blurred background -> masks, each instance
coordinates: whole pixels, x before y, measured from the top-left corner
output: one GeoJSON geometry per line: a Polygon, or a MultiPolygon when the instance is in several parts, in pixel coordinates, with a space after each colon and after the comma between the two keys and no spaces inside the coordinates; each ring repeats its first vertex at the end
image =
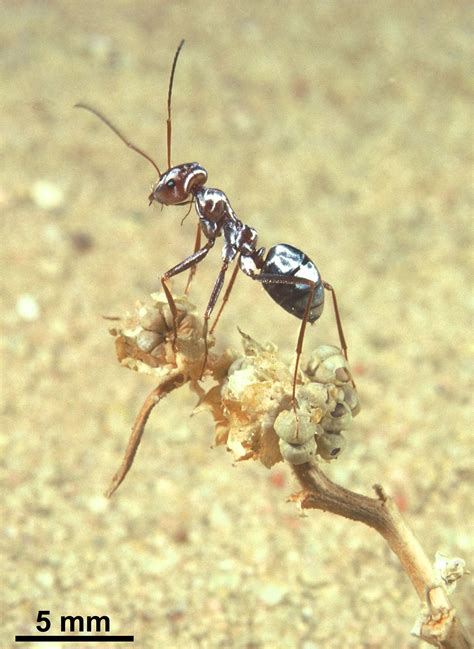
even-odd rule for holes
{"type": "MultiPolygon", "coordinates": [[[[119,367],[103,315],[119,316],[160,287],[159,276],[193,250],[196,221],[194,209],[180,227],[187,208],[147,207],[147,196],[155,175],[149,163],[130,151],[92,115],[71,108],[79,100],[95,105],[164,168],[166,159],[166,99],[171,62],[180,39],[187,39],[175,74],[172,162],[199,161],[209,172],[209,185],[225,190],[240,219],[257,229],[261,246],[290,243],[304,250],[336,290],[362,406],[340,460],[326,467],[328,476],[347,487],[370,495],[372,483],[382,482],[404,513],[430,557],[438,550],[469,559],[473,513],[469,491],[472,415],[469,351],[471,316],[468,305],[472,193],[473,3],[466,1],[303,1],[295,3],[210,1],[10,2],[1,2],[1,271],[2,312],[1,537],[0,647],[14,647],[14,635],[34,633],[38,610],[51,610],[52,630],[58,632],[60,615],[108,615],[113,633],[135,634],[135,647],[283,649],[408,648],[421,646],[409,633],[419,609],[415,592],[383,541],[369,528],[315,510],[304,518],[286,498],[298,488],[283,463],[270,471],[255,463],[234,464],[223,448],[212,449],[212,422],[206,413],[189,418],[197,398],[184,388],[171,395],[153,414],[131,474],[110,502],[102,495],[120,461],[134,416],[154,381],[119,367]]],[[[238,326],[261,342],[272,340],[289,360],[294,352],[299,323],[270,300],[261,287],[241,274],[219,325],[217,345],[239,347],[238,326]]],[[[203,313],[221,260],[219,244],[198,269],[190,297],[203,313]]],[[[325,314],[306,334],[305,348],[339,341],[329,301],[325,314]]],[[[469,581],[465,578],[453,597],[463,622],[473,618],[469,581]]],[[[172,283],[175,294],[183,292],[185,276],[172,283]]]]}

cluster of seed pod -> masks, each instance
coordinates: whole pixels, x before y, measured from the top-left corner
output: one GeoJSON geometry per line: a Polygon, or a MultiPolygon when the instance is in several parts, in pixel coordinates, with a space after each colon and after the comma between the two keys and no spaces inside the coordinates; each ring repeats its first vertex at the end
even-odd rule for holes
{"type": "Polygon", "coordinates": [[[242,333],[244,352],[228,368],[226,377],[222,384],[210,390],[200,403],[212,410],[216,425],[216,443],[221,444],[225,443],[238,460],[257,459],[269,467],[282,459],[294,464],[300,464],[318,459],[331,460],[339,456],[345,442],[342,431],[348,428],[352,420],[359,410],[359,401],[344,357],[338,348],[325,345],[316,349],[306,363],[302,365],[300,380],[296,393],[297,401],[296,414],[291,402],[292,386],[292,369],[279,359],[276,348],[272,345],[261,345],[246,335],[242,333]]]}
{"type": "Polygon", "coordinates": [[[357,393],[347,366],[347,361],[339,348],[323,344],[313,352],[309,360],[301,369],[306,381],[297,391],[297,418],[293,410],[284,410],[277,417],[274,423],[274,428],[279,438],[280,451],[284,459],[293,464],[300,464],[311,461],[317,457],[329,461],[338,457],[344,448],[346,443],[342,431],[349,427],[353,417],[361,410],[357,393]]]}
{"type": "MultiPolygon", "coordinates": [[[[156,376],[160,378],[168,376],[170,372],[181,371],[185,380],[196,380],[201,376],[204,352],[204,342],[202,336],[202,320],[196,315],[194,307],[186,298],[175,298],[177,310],[176,324],[177,336],[175,341],[172,313],[164,296],[160,294],[152,294],[152,304],[137,303],[135,311],[118,320],[109,330],[116,338],[116,350],[119,361],[131,369],[156,376]]],[[[208,342],[209,346],[213,346],[213,339],[209,335],[208,342]]]]}
{"type": "Polygon", "coordinates": [[[204,343],[202,336],[202,321],[186,298],[175,300],[178,311],[176,321],[177,336],[175,341],[172,313],[162,295],[152,295],[152,303],[147,305],[138,303],[134,312],[116,321],[110,331],[116,338],[116,350],[119,361],[128,368],[156,376],[161,384],[171,377],[180,376],[180,386],[187,382],[201,395],[197,409],[210,409],[215,421],[216,444],[226,444],[238,460],[259,459],[267,468],[283,459],[295,465],[320,459],[329,460],[337,458],[345,444],[343,433],[359,410],[359,401],[345,358],[337,347],[325,345],[318,347],[301,367],[296,393],[297,407],[292,404],[293,369],[280,359],[277,348],[271,344],[262,345],[241,331],[244,354],[226,350],[221,354],[209,353],[206,367],[203,373],[204,343]],[[206,392],[198,381],[206,376],[214,378],[215,384],[206,392]]]}

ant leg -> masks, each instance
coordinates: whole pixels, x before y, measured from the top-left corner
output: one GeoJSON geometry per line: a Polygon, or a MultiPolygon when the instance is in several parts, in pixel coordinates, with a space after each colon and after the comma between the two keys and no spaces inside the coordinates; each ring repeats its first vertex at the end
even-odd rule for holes
{"type": "MultiPolygon", "coordinates": [[[[348,362],[347,345],[343,331],[342,324],[339,312],[336,295],[334,288],[328,283],[323,281],[323,285],[325,289],[331,292],[336,321],[340,343],[343,355],[348,362]]],[[[357,388],[354,380],[349,369],[348,368],[351,383],[354,388],[357,388]]]]}
{"type": "Polygon", "coordinates": [[[295,408],[296,402],[296,385],[297,377],[302,351],[305,332],[315,291],[317,284],[313,282],[307,285],[311,287],[301,325],[297,342],[295,368],[293,382],[292,400],[295,408]]]}
{"type": "Polygon", "coordinates": [[[232,289],[239,269],[239,265],[236,265],[223,298],[223,300],[216,317],[211,327],[210,331],[211,335],[214,331],[221,315],[224,307],[228,299],[232,289]]]}
{"type": "Polygon", "coordinates": [[[341,348],[343,352],[345,358],[348,360],[346,339],[343,332],[342,325],[337,302],[336,294],[334,288],[328,283],[323,281],[324,288],[330,292],[332,296],[334,310],[338,332],[341,348]]]}
{"type": "MultiPolygon", "coordinates": [[[[190,271],[185,289],[185,295],[189,295],[188,294],[192,280],[196,272],[196,265],[193,265],[190,270],[190,271]]],[[[195,241],[194,252],[196,252],[200,249],[201,243],[201,228],[199,222],[197,225],[196,236],[195,241]]]]}
{"type": "Polygon", "coordinates": [[[306,285],[309,290],[308,298],[302,320],[296,346],[296,357],[292,391],[292,405],[298,423],[298,418],[296,410],[296,385],[299,366],[302,351],[305,332],[317,284],[311,280],[304,278],[290,276],[266,274],[250,276],[254,279],[263,283],[272,284],[302,285],[306,285]]]}
{"type": "Polygon", "coordinates": [[[216,280],[205,312],[203,329],[204,351],[204,359],[200,377],[202,378],[207,363],[208,349],[207,339],[208,329],[208,322],[223,286],[224,282],[225,274],[228,268],[229,262],[224,261],[216,280]]]}
{"type": "Polygon", "coordinates": [[[164,273],[160,279],[164,291],[170,308],[173,319],[174,343],[176,342],[177,334],[177,327],[176,323],[177,319],[177,308],[171,293],[167,284],[168,280],[172,277],[191,268],[196,265],[205,258],[209,251],[213,247],[215,240],[211,239],[207,241],[204,247],[198,250],[181,262],[164,273]]]}

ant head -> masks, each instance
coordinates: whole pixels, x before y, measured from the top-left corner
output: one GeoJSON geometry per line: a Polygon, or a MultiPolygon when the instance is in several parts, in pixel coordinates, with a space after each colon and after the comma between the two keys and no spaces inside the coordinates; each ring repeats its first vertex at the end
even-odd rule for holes
{"type": "Polygon", "coordinates": [[[197,186],[203,185],[207,180],[207,172],[202,166],[195,162],[191,163],[185,163],[171,168],[161,175],[159,180],[153,185],[149,198],[150,206],[153,200],[163,205],[175,205],[187,202],[193,189],[197,186]]]}

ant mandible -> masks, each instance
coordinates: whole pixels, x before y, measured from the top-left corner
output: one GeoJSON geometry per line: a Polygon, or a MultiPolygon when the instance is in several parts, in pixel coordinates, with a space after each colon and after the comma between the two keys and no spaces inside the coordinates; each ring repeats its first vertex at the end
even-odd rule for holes
{"type": "Polygon", "coordinates": [[[173,318],[174,340],[177,336],[177,308],[168,285],[170,278],[190,269],[186,290],[186,294],[197,265],[205,258],[219,236],[223,237],[222,265],[212,290],[204,316],[203,335],[205,350],[202,374],[206,365],[208,350],[207,343],[208,323],[224,284],[225,275],[229,265],[239,256],[223,297],[221,306],[209,332],[214,331],[234,284],[239,269],[250,278],[260,282],[272,299],[284,309],[301,320],[296,349],[296,356],[292,392],[292,404],[296,414],[296,387],[300,357],[307,323],[314,323],[323,313],[325,289],[331,293],[341,348],[347,359],[347,347],[342,328],[335,291],[331,285],[323,281],[316,266],[304,252],[288,244],[278,244],[270,248],[265,256],[265,248],[257,248],[257,231],[238,219],[225,193],[218,189],[205,187],[208,177],[206,169],[196,162],[171,165],[171,100],[173,83],[178,57],[184,43],[183,39],[177,48],[172,65],[168,90],[167,147],[168,168],[163,174],[151,157],[131,142],[100,112],[87,104],[79,103],[74,107],[82,108],[94,114],[112,130],[126,145],[146,159],[158,172],[158,180],[153,184],[149,198],[150,205],[155,201],[163,206],[194,204],[199,219],[195,243],[194,252],[185,259],[168,270],[160,278],[173,318]],[[201,248],[201,232],[207,241],[201,248]]]}

